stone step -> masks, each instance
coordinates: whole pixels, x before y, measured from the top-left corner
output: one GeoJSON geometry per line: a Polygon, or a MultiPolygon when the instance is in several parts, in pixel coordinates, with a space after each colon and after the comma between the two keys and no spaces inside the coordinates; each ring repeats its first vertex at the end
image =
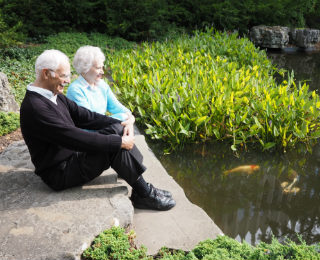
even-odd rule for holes
{"type": "Polygon", "coordinates": [[[117,178],[117,174],[111,169],[104,172],[101,176],[81,187],[72,188],[61,192],[55,192],[48,188],[31,169],[0,165],[0,260],[17,260],[21,259],[28,260],[57,259],[79,259],[82,252],[100,232],[111,227],[116,221],[122,226],[128,226],[132,224],[134,211],[131,202],[128,197],[128,188],[122,180],[117,178]]]}

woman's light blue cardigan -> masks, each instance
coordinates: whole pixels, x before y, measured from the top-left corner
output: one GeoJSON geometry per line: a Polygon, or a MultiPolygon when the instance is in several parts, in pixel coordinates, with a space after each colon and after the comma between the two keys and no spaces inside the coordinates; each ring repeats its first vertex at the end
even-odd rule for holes
{"type": "Polygon", "coordinates": [[[102,79],[99,82],[94,88],[90,86],[88,82],[80,75],[76,80],[72,82],[68,88],[66,96],[70,99],[74,101],[79,105],[88,109],[95,112],[105,115],[107,111],[111,113],[111,117],[124,121],[128,118],[127,112],[131,112],[119,102],[111,90],[108,84],[102,79]]]}

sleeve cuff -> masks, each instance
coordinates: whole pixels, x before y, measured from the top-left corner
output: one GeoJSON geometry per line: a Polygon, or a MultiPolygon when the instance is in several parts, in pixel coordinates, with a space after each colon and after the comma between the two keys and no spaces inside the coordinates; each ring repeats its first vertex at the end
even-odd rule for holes
{"type": "Polygon", "coordinates": [[[109,140],[107,140],[106,149],[107,152],[116,152],[120,150],[121,148],[122,140],[121,136],[113,134],[112,135],[108,135],[104,136],[109,140]]]}

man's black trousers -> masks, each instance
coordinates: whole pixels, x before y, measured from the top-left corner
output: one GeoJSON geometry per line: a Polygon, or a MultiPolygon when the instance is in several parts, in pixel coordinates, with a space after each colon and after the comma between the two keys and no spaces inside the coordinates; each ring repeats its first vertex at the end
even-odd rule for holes
{"type": "MultiPolygon", "coordinates": [[[[117,153],[89,152],[75,152],[68,160],[63,162],[56,167],[47,171],[42,177],[43,181],[50,187],[55,190],[62,190],[68,188],[82,185],[97,177],[105,170],[111,167],[117,172],[118,176],[122,178],[130,185],[132,185],[146,169],[142,163],[143,157],[139,150],[134,146],[132,150],[120,149],[117,153]]],[[[122,136],[123,132],[123,126],[118,123],[99,131],[102,134],[117,134],[122,136]]]]}

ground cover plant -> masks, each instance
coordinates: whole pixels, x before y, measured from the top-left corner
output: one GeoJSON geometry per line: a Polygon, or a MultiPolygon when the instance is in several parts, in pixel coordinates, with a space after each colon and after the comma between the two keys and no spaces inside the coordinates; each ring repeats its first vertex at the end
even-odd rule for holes
{"type": "Polygon", "coordinates": [[[236,34],[231,34],[210,31],[203,33],[198,33],[190,37],[185,35],[173,40],[169,40],[165,42],[143,43],[138,48],[118,51],[108,56],[108,62],[112,70],[112,75],[115,82],[114,88],[119,97],[138,117],[137,121],[145,127],[146,133],[155,139],[160,139],[169,144],[173,148],[187,142],[196,142],[214,140],[230,140],[232,150],[236,150],[239,145],[244,146],[248,143],[260,143],[264,150],[275,146],[284,148],[295,145],[299,141],[309,142],[313,138],[319,137],[319,111],[320,105],[319,96],[314,92],[308,91],[308,86],[295,83],[291,75],[279,85],[274,78],[275,73],[283,73],[274,68],[264,52],[259,50],[246,38],[239,39],[236,34]]]}
{"type": "Polygon", "coordinates": [[[134,244],[135,233],[132,230],[127,234],[123,228],[117,227],[113,227],[110,229],[106,230],[98,235],[94,240],[91,246],[82,253],[82,260],[105,260],[109,259],[126,260],[144,259],[183,260],[196,260],[201,259],[205,260],[252,259],[262,260],[293,259],[320,259],[320,244],[308,246],[302,239],[299,244],[293,242],[288,240],[282,244],[275,239],[269,244],[261,242],[256,246],[251,246],[245,242],[241,243],[227,236],[220,236],[215,239],[210,239],[200,242],[191,252],[186,252],[178,249],[174,250],[163,247],[155,256],[147,256],[147,249],[143,246],[139,248],[134,244]]]}
{"type": "Polygon", "coordinates": [[[10,133],[18,128],[20,124],[19,119],[19,114],[11,112],[4,112],[0,111],[0,136],[10,133]]]}

